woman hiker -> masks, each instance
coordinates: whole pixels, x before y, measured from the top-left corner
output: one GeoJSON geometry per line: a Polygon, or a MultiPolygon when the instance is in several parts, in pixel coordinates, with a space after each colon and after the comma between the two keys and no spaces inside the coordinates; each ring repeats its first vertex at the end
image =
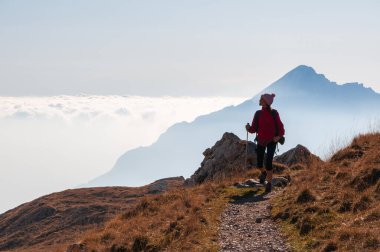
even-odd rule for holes
{"type": "Polygon", "coordinates": [[[283,124],[277,111],[271,108],[275,95],[276,94],[263,94],[260,99],[259,104],[263,109],[256,111],[251,126],[248,122],[245,129],[250,133],[256,133],[258,142],[256,153],[257,151],[257,167],[260,169],[261,173],[259,177],[260,183],[264,184],[267,177],[267,183],[264,191],[268,193],[271,192],[272,182],[273,168],[272,163],[277,144],[280,140],[284,136],[285,132],[283,124]],[[267,154],[265,166],[265,170],[263,167],[265,150],[267,150],[267,154]]]}

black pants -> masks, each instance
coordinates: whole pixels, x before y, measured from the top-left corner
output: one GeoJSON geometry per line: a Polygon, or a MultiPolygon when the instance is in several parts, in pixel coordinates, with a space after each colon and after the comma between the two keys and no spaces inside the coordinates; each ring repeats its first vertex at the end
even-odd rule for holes
{"type": "Polygon", "coordinates": [[[272,164],[274,155],[276,148],[276,143],[274,142],[270,142],[266,147],[259,145],[257,145],[257,151],[256,149],[257,155],[257,167],[259,168],[263,168],[263,164],[264,160],[265,149],[267,149],[266,163],[265,166],[266,170],[270,171],[273,169],[273,165],[272,164]]]}

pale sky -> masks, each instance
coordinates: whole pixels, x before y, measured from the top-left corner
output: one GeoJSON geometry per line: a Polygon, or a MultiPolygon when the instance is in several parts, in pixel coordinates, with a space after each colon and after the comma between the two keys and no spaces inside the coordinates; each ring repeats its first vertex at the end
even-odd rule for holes
{"type": "Polygon", "coordinates": [[[311,66],[331,80],[341,83],[348,82],[360,82],[380,93],[380,77],[378,70],[380,59],[380,1],[372,0],[320,0],[316,1],[294,0],[261,1],[249,0],[187,0],[134,0],[64,0],[0,0],[0,96],[39,95],[113,94],[126,95],[159,96],[165,95],[180,96],[252,96],[296,66],[302,64],[311,66]]]}

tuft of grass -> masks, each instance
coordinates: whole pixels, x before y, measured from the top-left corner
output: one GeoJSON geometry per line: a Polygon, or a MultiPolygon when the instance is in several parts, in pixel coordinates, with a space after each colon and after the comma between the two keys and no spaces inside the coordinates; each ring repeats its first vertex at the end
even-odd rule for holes
{"type": "Polygon", "coordinates": [[[353,212],[356,213],[360,211],[364,211],[364,210],[368,209],[372,201],[371,200],[368,196],[364,195],[356,202],[353,208],[353,212]]]}
{"type": "Polygon", "coordinates": [[[309,189],[304,189],[298,196],[296,202],[297,203],[301,203],[314,202],[315,200],[315,198],[311,193],[309,189]]]}

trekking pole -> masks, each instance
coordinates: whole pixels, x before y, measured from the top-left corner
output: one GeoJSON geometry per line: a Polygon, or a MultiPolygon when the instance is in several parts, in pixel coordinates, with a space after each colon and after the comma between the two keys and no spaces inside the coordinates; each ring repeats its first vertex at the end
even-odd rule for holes
{"type": "Polygon", "coordinates": [[[245,163],[245,169],[247,169],[247,165],[248,153],[248,131],[247,129],[246,136],[246,148],[245,163]]]}

